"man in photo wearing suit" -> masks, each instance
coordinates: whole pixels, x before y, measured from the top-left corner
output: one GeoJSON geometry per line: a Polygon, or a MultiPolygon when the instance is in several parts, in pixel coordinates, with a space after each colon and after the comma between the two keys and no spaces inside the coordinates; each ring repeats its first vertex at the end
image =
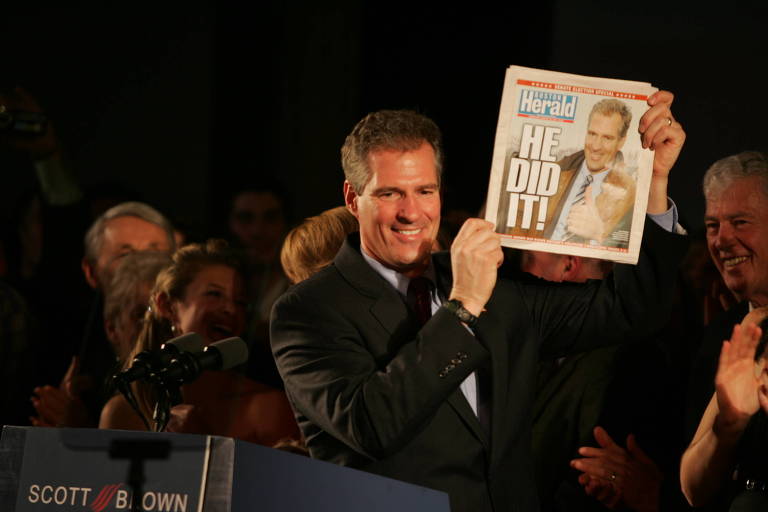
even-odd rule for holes
{"type": "MultiPolygon", "coordinates": [[[[625,170],[625,164],[621,150],[625,143],[632,115],[626,104],[616,99],[604,99],[594,105],[590,111],[583,149],[565,157],[557,163],[561,169],[556,193],[548,201],[544,232],[537,231],[534,224],[530,229],[512,228],[506,229],[507,234],[520,235],[596,245],[627,248],[637,181],[625,170]]],[[[499,204],[499,222],[507,218],[508,201],[505,197],[499,204]]]]}
{"type": "MultiPolygon", "coordinates": [[[[537,510],[538,504],[531,468],[530,414],[536,359],[585,349],[661,319],[684,241],[650,222],[646,229],[647,246],[637,267],[623,266],[602,283],[559,285],[521,276],[502,264],[503,254],[492,224],[479,219],[468,219],[456,237],[450,253],[431,253],[440,222],[442,153],[439,129],[430,119],[411,111],[380,111],[368,115],[356,125],[342,147],[345,204],[358,219],[361,232],[350,235],[331,265],[284,293],[273,309],[271,331],[273,353],[311,456],[449,493],[452,511],[537,510]]],[[[656,148],[657,187],[653,187],[649,209],[670,231],[675,221],[666,197],[666,179],[686,136],[670,112],[672,95],[665,92],[653,96],[641,126],[645,145],[656,148]]]]}

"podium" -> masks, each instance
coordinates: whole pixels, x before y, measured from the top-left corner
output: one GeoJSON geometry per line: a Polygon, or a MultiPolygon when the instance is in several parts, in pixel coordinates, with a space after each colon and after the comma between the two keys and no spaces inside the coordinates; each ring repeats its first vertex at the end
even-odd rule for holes
{"type": "Polygon", "coordinates": [[[88,429],[64,429],[4,426],[0,440],[0,510],[4,512],[85,512],[131,511],[135,498],[140,510],[174,512],[300,512],[304,511],[365,512],[446,512],[450,510],[448,494],[364,472],[229,438],[180,434],[88,429]]]}

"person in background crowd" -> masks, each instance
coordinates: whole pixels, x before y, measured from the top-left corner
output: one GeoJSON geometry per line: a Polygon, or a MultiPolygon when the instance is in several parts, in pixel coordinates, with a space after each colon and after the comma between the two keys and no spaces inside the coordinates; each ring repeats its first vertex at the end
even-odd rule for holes
{"type": "Polygon", "coordinates": [[[762,511],[768,508],[768,469],[766,469],[768,432],[768,373],[765,348],[768,340],[768,308],[762,307],[749,312],[740,325],[735,325],[730,340],[723,342],[715,382],[715,391],[702,417],[693,440],[683,456],[680,472],[682,488],[690,504],[695,507],[714,504],[720,510],[743,511],[762,511]]]}
{"type": "Polygon", "coordinates": [[[691,439],[712,395],[722,341],[729,338],[734,325],[740,323],[749,311],[757,307],[768,306],[768,154],[755,151],[746,151],[718,160],[708,169],[703,180],[703,190],[706,201],[705,223],[707,244],[710,256],[734,301],[721,300],[727,307],[732,302],[737,302],[712,321],[704,331],[697,352],[693,357],[686,409],[686,422],[687,440],[691,439]]]}
{"type": "Polygon", "coordinates": [[[280,255],[281,263],[285,273],[293,284],[303,281],[331,263],[348,235],[359,229],[357,219],[344,207],[336,207],[304,220],[301,224],[291,230],[286,237],[280,255]]]}
{"type": "Polygon", "coordinates": [[[34,391],[33,404],[39,415],[32,420],[33,424],[78,427],[96,425],[99,412],[111,393],[104,384],[115,369],[115,355],[107,339],[102,318],[103,300],[115,270],[124,256],[137,251],[171,251],[175,245],[173,228],[164,216],[147,204],[135,202],[126,202],[109,209],[95,221],[85,235],[85,255],[82,262],[82,268],[86,280],[96,293],[92,312],[78,356],[74,357],[58,388],[49,385],[36,387],[34,391]]]}
{"type": "Polygon", "coordinates": [[[109,286],[106,291],[104,305],[104,327],[118,362],[122,364],[126,362],[137,340],[149,302],[150,294],[159,272],[171,263],[170,254],[163,252],[141,251],[124,255],[114,272],[109,286]]]}
{"type": "Polygon", "coordinates": [[[279,388],[283,385],[271,356],[269,344],[269,315],[274,302],[290,284],[279,262],[281,244],[288,228],[289,205],[287,196],[280,186],[273,181],[240,187],[231,199],[228,226],[235,246],[243,250],[245,262],[246,293],[249,306],[245,335],[250,351],[248,374],[255,379],[279,388]]]}
{"type": "MultiPolygon", "coordinates": [[[[199,334],[206,344],[242,334],[245,326],[245,296],[241,262],[223,240],[210,240],[203,244],[191,244],[174,253],[172,264],[159,273],[151,294],[150,307],[146,312],[142,329],[131,356],[127,357],[124,369],[129,367],[134,355],[144,351],[154,351],[171,338],[193,332],[199,334]]],[[[183,403],[173,408],[169,431],[229,436],[270,446],[285,438],[298,438],[297,426],[284,393],[259,382],[254,381],[232,370],[215,372],[206,370],[197,380],[182,386],[183,403]]],[[[135,412],[122,395],[116,395],[108,401],[101,414],[99,427],[135,430],[146,430],[145,420],[151,418],[157,398],[152,387],[140,381],[133,386],[140,410],[135,412]]]]}

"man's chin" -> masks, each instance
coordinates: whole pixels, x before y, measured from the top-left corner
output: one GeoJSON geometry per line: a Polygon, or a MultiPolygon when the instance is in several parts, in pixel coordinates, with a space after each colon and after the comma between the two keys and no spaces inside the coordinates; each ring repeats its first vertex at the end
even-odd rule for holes
{"type": "Polygon", "coordinates": [[[742,300],[749,297],[748,281],[743,277],[739,275],[738,279],[733,277],[724,279],[725,284],[729,291],[740,300],[742,300]]]}
{"type": "Polygon", "coordinates": [[[422,273],[427,267],[429,263],[429,252],[426,256],[422,255],[421,256],[408,259],[404,258],[402,259],[392,266],[393,269],[402,274],[407,275],[411,274],[418,275],[422,273]]]}

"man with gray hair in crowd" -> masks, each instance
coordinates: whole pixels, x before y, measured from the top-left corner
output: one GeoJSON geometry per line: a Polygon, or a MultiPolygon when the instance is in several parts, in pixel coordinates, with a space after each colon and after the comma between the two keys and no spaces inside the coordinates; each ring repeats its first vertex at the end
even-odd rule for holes
{"type": "Polygon", "coordinates": [[[82,262],[82,268],[86,281],[96,294],[87,322],[78,355],[74,357],[60,385],[56,387],[48,385],[35,388],[32,402],[39,416],[31,419],[35,425],[60,426],[95,426],[101,408],[107,398],[104,394],[104,383],[115,366],[116,355],[107,340],[102,317],[104,296],[117,266],[125,255],[140,251],[171,252],[175,249],[174,233],[170,222],[158,211],[143,202],[125,202],[112,207],[95,220],[85,235],[85,253],[82,262]],[[91,390],[85,396],[81,396],[85,390],[91,390]]]}
{"type": "Polygon", "coordinates": [[[103,291],[110,281],[111,274],[123,256],[131,252],[151,250],[149,251],[172,252],[175,246],[173,229],[169,221],[158,211],[145,203],[137,202],[123,202],[109,209],[92,224],[85,236],[85,253],[82,263],[82,267],[86,280],[91,287],[103,291]]]}
{"type": "Polygon", "coordinates": [[[710,167],[704,176],[703,189],[706,201],[705,223],[707,244],[713,262],[728,289],[739,302],[711,322],[704,332],[698,352],[692,364],[691,377],[686,415],[686,425],[690,439],[714,390],[714,381],[722,341],[730,338],[733,326],[739,323],[748,312],[757,307],[768,306],[768,154],[756,151],[746,151],[720,159],[710,167]]]}

